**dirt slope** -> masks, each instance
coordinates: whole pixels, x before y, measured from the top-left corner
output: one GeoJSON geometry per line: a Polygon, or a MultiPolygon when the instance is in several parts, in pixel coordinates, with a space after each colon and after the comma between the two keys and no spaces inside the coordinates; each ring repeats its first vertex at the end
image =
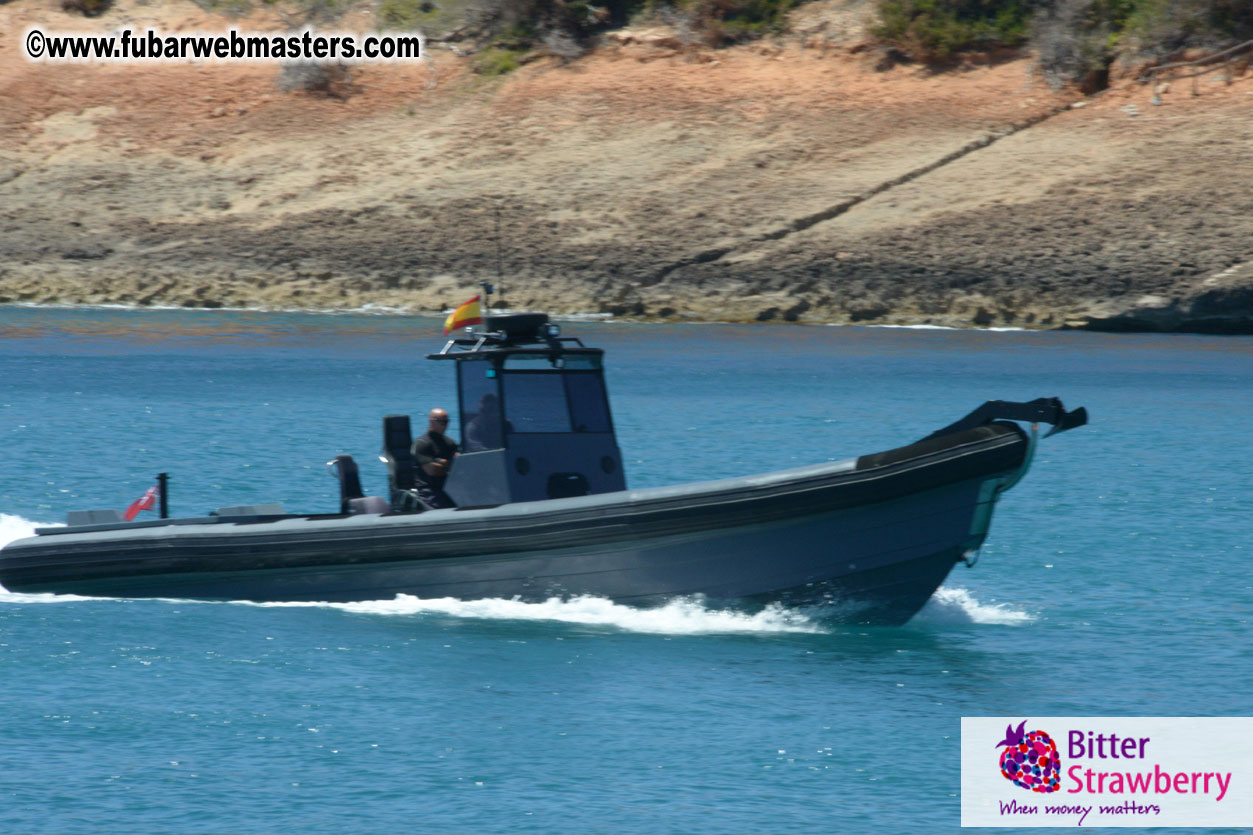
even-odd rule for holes
{"type": "MultiPolygon", "coordinates": [[[[374,66],[354,70],[354,93],[341,99],[278,91],[274,66],[57,66],[27,63],[16,50],[26,26],[103,31],[119,27],[221,31],[230,23],[186,3],[125,0],[105,17],[85,22],[39,0],[18,0],[0,7],[0,299],[202,306],[356,307],[367,303],[427,310],[448,307],[498,271],[497,219],[506,298],[512,306],[654,317],[1173,329],[1253,333],[1253,73],[1172,84],[1155,107],[1151,88],[1131,84],[1069,109],[1079,94],[1050,92],[1020,59],[939,73],[886,61],[857,37],[855,3],[835,0],[804,7],[794,34],[773,43],[712,52],[677,49],[650,33],[629,33],[570,65],[543,58],[498,81],[474,77],[464,59],[444,50],[425,66],[374,66]]],[[[243,25],[257,29],[278,25],[258,16],[243,25]]],[[[339,29],[364,32],[369,23],[349,20],[339,29]]]]}

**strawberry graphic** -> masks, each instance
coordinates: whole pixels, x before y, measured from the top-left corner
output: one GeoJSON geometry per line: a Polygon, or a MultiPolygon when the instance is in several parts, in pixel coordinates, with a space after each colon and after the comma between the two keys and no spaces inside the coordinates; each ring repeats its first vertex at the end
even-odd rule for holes
{"type": "Polygon", "coordinates": [[[1026,723],[1025,719],[1016,729],[1007,725],[1005,739],[996,746],[1008,746],[1001,752],[999,764],[1003,776],[1018,786],[1037,793],[1051,793],[1059,790],[1060,762],[1057,747],[1049,735],[1043,731],[1035,730],[1024,733],[1026,723]]]}

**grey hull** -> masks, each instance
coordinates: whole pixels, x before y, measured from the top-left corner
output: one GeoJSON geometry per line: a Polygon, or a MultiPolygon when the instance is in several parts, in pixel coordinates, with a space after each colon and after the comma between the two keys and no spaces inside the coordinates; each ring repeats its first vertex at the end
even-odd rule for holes
{"type": "Polygon", "coordinates": [[[592,595],[646,605],[688,594],[712,599],[827,607],[833,616],[861,622],[901,623],[922,606],[962,555],[982,545],[995,500],[1028,463],[1030,443],[1018,427],[996,423],[911,450],[741,479],[475,509],[442,510],[413,515],[272,518],[233,522],[130,525],[41,536],[15,542],[0,552],[0,582],[11,591],[135,597],[178,597],[272,601],[354,601],[412,595],[422,598],[518,598],[535,601],[557,596],[592,595]]]}

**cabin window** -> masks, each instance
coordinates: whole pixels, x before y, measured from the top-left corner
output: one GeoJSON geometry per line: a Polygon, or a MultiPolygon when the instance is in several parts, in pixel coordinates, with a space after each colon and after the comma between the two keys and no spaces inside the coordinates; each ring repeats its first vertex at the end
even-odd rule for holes
{"type": "Polygon", "coordinates": [[[462,450],[468,452],[502,448],[503,440],[498,382],[492,364],[487,361],[472,360],[458,363],[460,374],[460,421],[462,429],[462,450]]]}
{"type": "Polygon", "coordinates": [[[570,417],[561,372],[507,372],[503,376],[505,402],[511,431],[525,433],[567,433],[571,431],[570,417]]]}
{"type": "Polygon", "coordinates": [[[598,355],[536,353],[512,354],[506,357],[501,377],[507,431],[513,433],[606,433],[612,430],[600,367],[602,358],[598,355]]]}
{"type": "Polygon", "coordinates": [[[578,372],[571,372],[564,375],[574,432],[602,433],[611,431],[610,421],[602,379],[598,373],[578,372]]]}

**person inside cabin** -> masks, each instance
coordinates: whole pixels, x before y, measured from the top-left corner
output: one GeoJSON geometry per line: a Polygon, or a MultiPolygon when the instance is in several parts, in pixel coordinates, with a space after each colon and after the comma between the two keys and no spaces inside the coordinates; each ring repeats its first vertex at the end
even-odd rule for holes
{"type": "Polygon", "coordinates": [[[448,413],[443,408],[434,408],[428,414],[428,431],[413,442],[412,453],[416,463],[415,480],[418,495],[424,503],[433,508],[455,507],[455,503],[443,489],[448,474],[458,453],[457,443],[445,434],[449,421],[448,413]]]}
{"type": "Polygon", "coordinates": [[[502,444],[501,432],[502,428],[501,412],[498,395],[492,393],[485,393],[480,400],[478,411],[466,424],[464,436],[466,452],[500,448],[502,444]]]}

